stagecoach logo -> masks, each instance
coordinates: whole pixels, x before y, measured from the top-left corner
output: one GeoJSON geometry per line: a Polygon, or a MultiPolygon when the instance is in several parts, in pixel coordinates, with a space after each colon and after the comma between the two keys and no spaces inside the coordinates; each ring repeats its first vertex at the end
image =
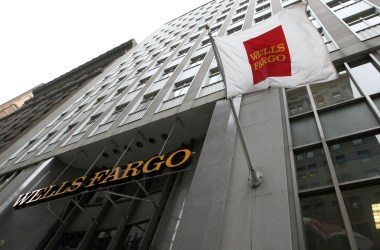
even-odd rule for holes
{"type": "Polygon", "coordinates": [[[125,168],[119,166],[113,169],[108,169],[96,172],[93,176],[81,176],[71,182],[67,180],[59,185],[53,185],[20,195],[13,206],[16,209],[22,207],[56,199],[76,194],[86,190],[92,190],[100,187],[104,187],[120,183],[138,179],[144,176],[149,176],[156,175],[163,172],[165,168],[171,171],[177,171],[186,168],[191,162],[191,151],[188,149],[180,149],[167,155],[163,155],[155,156],[146,161],[139,161],[127,164],[125,168]]]}
{"type": "Polygon", "coordinates": [[[291,64],[290,55],[286,39],[281,25],[275,28],[261,35],[246,41],[243,43],[247,53],[248,58],[251,68],[253,76],[253,83],[256,84],[261,82],[269,77],[282,76],[291,76],[291,64]]]}

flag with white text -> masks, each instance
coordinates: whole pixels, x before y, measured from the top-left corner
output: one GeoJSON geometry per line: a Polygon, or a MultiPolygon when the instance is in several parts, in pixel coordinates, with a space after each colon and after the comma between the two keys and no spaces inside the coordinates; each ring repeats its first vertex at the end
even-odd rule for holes
{"type": "Polygon", "coordinates": [[[227,88],[227,98],[242,94],[264,89],[271,87],[278,87],[289,88],[310,83],[322,82],[332,80],[337,78],[337,73],[329,57],[329,54],[320,34],[307,18],[305,11],[305,3],[300,3],[285,9],[276,14],[272,17],[244,31],[232,35],[214,38],[216,46],[218,50],[225,75],[227,88]]]}

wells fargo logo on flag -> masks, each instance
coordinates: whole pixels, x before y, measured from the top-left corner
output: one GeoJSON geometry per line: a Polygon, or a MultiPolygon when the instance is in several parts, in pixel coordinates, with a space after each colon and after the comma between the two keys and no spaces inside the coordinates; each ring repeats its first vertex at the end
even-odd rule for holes
{"type": "Polygon", "coordinates": [[[214,37],[216,50],[220,56],[220,64],[223,70],[226,86],[226,97],[228,98],[243,94],[266,89],[270,87],[290,88],[302,85],[328,81],[333,80],[337,78],[337,73],[331,61],[326,47],[318,31],[310,22],[305,12],[305,3],[299,3],[286,8],[267,19],[246,30],[226,36],[214,37]]]}
{"type": "Polygon", "coordinates": [[[291,76],[291,62],[290,55],[286,39],[281,25],[275,28],[261,35],[251,39],[244,42],[243,43],[246,50],[249,62],[251,66],[253,78],[253,83],[256,84],[270,77],[275,76],[291,76]]]}

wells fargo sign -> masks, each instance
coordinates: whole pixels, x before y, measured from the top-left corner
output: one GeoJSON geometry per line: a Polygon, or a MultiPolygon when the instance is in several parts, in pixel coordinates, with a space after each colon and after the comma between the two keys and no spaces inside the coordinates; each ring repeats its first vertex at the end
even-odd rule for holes
{"type": "Polygon", "coordinates": [[[65,181],[58,185],[51,185],[51,186],[39,189],[20,195],[13,206],[14,208],[18,208],[60,198],[67,196],[73,195],[86,190],[92,190],[101,187],[105,187],[123,182],[127,182],[133,179],[138,179],[144,176],[149,176],[161,173],[166,168],[172,170],[179,170],[188,166],[191,161],[191,151],[188,149],[181,149],[166,155],[155,156],[146,161],[138,161],[127,164],[124,168],[118,166],[112,170],[113,169],[108,169],[96,172],[91,176],[81,176],[72,181],[65,181]]]}
{"type": "Polygon", "coordinates": [[[252,71],[254,84],[259,83],[269,77],[284,76],[291,76],[291,61],[290,54],[285,36],[281,25],[261,35],[251,39],[244,42],[243,43],[247,53],[248,58],[252,71]]]}

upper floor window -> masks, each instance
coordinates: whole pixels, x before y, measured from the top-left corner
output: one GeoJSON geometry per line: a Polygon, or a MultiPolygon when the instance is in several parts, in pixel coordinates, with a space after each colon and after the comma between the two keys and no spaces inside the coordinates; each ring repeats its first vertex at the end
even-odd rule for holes
{"type": "Polygon", "coordinates": [[[188,79],[188,80],[175,83],[174,87],[168,98],[168,99],[172,99],[177,97],[182,96],[186,94],[190,86],[192,79],[188,79]]]}
{"type": "Polygon", "coordinates": [[[197,63],[201,63],[204,59],[206,55],[206,53],[203,54],[192,58],[191,57],[190,64],[192,65],[197,63]]]}
{"type": "Polygon", "coordinates": [[[227,35],[229,35],[239,31],[242,29],[242,25],[240,25],[238,26],[233,28],[227,31],[227,35]]]}
{"type": "Polygon", "coordinates": [[[154,99],[158,92],[154,92],[156,93],[150,93],[146,95],[144,95],[142,100],[139,105],[136,109],[135,112],[141,111],[147,109],[150,105],[154,99]]]}
{"type": "Polygon", "coordinates": [[[380,8],[364,0],[333,0],[331,1],[324,1],[325,3],[336,16],[340,19],[362,40],[364,40],[380,35],[380,31],[379,27],[380,23],[380,8]]]}

